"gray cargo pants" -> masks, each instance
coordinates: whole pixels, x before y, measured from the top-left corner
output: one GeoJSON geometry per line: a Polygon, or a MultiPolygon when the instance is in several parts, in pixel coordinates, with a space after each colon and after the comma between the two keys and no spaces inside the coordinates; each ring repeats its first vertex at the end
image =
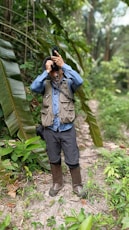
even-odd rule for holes
{"type": "Polygon", "coordinates": [[[44,133],[43,133],[45,141],[46,141],[47,152],[49,159],[50,163],[56,164],[57,163],[61,161],[61,151],[63,151],[64,155],[65,162],[67,165],[73,167],[71,166],[79,165],[79,151],[76,140],[76,133],[74,125],[73,126],[71,129],[64,131],[60,132],[58,131],[54,131],[48,128],[44,128],[44,133]]]}

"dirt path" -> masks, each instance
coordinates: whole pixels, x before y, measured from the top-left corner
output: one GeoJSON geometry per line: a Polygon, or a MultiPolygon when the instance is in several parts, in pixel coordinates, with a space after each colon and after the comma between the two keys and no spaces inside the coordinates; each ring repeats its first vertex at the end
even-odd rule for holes
{"type": "MultiPolygon", "coordinates": [[[[95,214],[100,212],[105,213],[107,210],[107,206],[104,197],[101,196],[100,190],[103,189],[104,183],[104,177],[102,169],[99,165],[99,148],[95,147],[89,135],[89,130],[87,124],[83,122],[83,120],[80,116],[77,121],[77,141],[79,146],[80,152],[80,162],[82,178],[84,186],[86,187],[90,176],[90,181],[97,183],[95,184],[91,185],[91,193],[87,199],[81,199],[72,193],[71,177],[68,169],[65,164],[63,164],[64,180],[64,187],[55,198],[48,196],[48,192],[51,184],[51,175],[44,173],[36,173],[33,176],[33,182],[28,182],[22,183],[21,188],[14,199],[9,196],[4,196],[0,201],[0,211],[2,214],[2,218],[10,213],[11,217],[11,223],[19,230],[34,230],[32,229],[41,230],[50,230],[53,228],[47,226],[49,217],[52,221],[52,217],[55,217],[57,227],[64,222],[64,218],[65,214],[70,215],[73,208],[78,214],[82,207],[86,213],[93,213],[95,214]],[[93,193],[93,189],[95,190],[93,193]]],[[[104,147],[110,149],[118,147],[113,143],[106,143],[104,147]]]]}

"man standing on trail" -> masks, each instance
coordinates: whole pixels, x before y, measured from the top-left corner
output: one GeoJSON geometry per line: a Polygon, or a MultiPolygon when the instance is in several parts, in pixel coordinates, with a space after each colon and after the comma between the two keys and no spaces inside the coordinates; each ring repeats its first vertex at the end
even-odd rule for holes
{"type": "Polygon", "coordinates": [[[82,197],[86,195],[83,189],[80,171],[79,158],[79,151],[77,146],[76,137],[76,133],[75,128],[73,123],[75,118],[74,101],[74,93],[79,86],[83,83],[83,81],[80,75],[68,65],[64,61],[61,55],[57,51],[57,49],[53,49],[53,54],[45,59],[43,63],[43,73],[36,78],[31,85],[31,90],[37,93],[41,93],[43,96],[43,101],[41,113],[41,118],[43,129],[41,135],[46,142],[47,152],[49,158],[51,169],[53,184],[49,191],[49,196],[56,196],[58,192],[62,189],[63,185],[63,180],[61,162],[61,150],[63,150],[65,162],[69,168],[71,174],[73,191],[77,196],[82,197]]]}

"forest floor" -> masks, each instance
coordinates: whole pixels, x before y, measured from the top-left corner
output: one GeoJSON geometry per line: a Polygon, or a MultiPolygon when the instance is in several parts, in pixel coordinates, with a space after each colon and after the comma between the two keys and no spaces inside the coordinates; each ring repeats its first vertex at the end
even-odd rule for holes
{"type": "MultiPolygon", "coordinates": [[[[46,173],[42,172],[38,172],[34,173],[32,181],[25,181],[17,182],[12,189],[12,194],[11,192],[7,194],[7,190],[5,188],[5,193],[1,195],[0,206],[1,219],[10,214],[11,218],[12,228],[8,228],[11,230],[34,230],[32,229],[40,230],[44,229],[45,230],[54,229],[48,226],[48,221],[51,222],[55,219],[55,229],[64,222],[64,215],[70,215],[73,208],[78,215],[82,207],[85,211],[85,213],[91,213],[95,214],[100,213],[106,214],[108,211],[108,206],[102,192],[105,188],[104,177],[104,170],[101,157],[99,153],[102,148],[95,147],[89,134],[88,124],[86,124],[81,116],[79,116],[76,121],[77,139],[78,144],[80,151],[80,162],[82,178],[83,184],[85,189],[88,185],[89,190],[91,191],[86,199],[81,199],[76,196],[72,191],[71,177],[67,166],[63,163],[64,181],[64,188],[60,191],[56,197],[50,197],[48,193],[50,187],[52,182],[51,174],[46,173]],[[13,188],[16,194],[13,193],[13,188]],[[90,181],[91,185],[87,183],[90,181]]],[[[103,148],[111,151],[118,147],[115,143],[109,142],[105,142],[103,148]]],[[[96,110],[96,102],[91,100],[91,106],[93,110],[96,110]]]]}

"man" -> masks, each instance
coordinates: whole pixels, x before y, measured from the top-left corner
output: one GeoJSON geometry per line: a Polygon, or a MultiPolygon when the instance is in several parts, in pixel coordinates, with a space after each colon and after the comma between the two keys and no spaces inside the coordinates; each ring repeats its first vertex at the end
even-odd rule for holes
{"type": "Polygon", "coordinates": [[[72,183],[73,191],[77,196],[82,197],[86,196],[84,195],[80,171],[79,160],[79,151],[77,145],[75,128],[73,123],[75,118],[74,101],[73,95],[76,90],[83,82],[83,81],[79,74],[68,65],[64,61],[61,55],[54,49],[54,55],[46,58],[43,64],[44,69],[43,73],[36,78],[31,85],[32,91],[43,94],[43,103],[41,113],[41,119],[43,128],[42,135],[46,141],[47,153],[49,158],[51,169],[52,174],[53,184],[49,191],[49,196],[56,196],[58,192],[62,189],[63,185],[63,180],[61,162],[61,150],[63,150],[65,162],[69,167],[72,179],[72,183]]]}

